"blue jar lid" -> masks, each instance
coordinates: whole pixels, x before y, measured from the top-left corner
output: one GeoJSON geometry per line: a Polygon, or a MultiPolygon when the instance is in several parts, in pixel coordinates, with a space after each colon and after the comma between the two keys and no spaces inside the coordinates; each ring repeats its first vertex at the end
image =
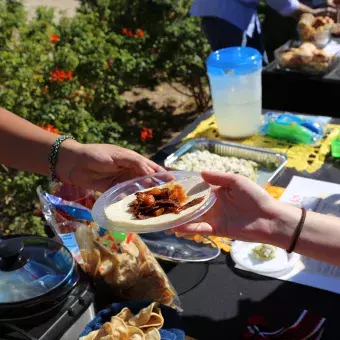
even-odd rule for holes
{"type": "Polygon", "coordinates": [[[262,56],[260,52],[253,48],[247,47],[228,47],[211,53],[208,57],[206,63],[209,75],[227,75],[225,74],[245,75],[262,69],[262,56]]]}
{"type": "Polygon", "coordinates": [[[75,263],[72,254],[61,244],[53,240],[42,237],[28,236],[26,237],[17,237],[0,241],[0,304],[21,303],[36,298],[41,297],[68,282],[72,276],[75,268],[75,263]]]}

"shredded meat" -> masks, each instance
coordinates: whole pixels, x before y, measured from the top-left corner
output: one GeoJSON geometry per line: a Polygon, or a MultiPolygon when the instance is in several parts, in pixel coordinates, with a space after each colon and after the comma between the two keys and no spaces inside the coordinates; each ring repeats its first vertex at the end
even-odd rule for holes
{"type": "Polygon", "coordinates": [[[148,191],[135,193],[136,199],[129,205],[132,212],[137,219],[145,219],[153,217],[160,216],[164,214],[173,213],[178,214],[182,211],[187,209],[200,203],[203,201],[204,197],[197,198],[183,205],[183,203],[187,201],[187,197],[182,186],[178,185],[174,185],[168,188],[154,188],[148,191]]]}

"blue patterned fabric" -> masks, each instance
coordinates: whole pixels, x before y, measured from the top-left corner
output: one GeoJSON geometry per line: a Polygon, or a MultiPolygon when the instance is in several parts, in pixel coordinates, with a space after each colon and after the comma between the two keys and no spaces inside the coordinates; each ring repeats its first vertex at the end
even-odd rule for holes
{"type": "MultiPolygon", "coordinates": [[[[114,303],[108,308],[99,312],[91,322],[87,325],[85,329],[79,337],[85,336],[94,331],[99,329],[106,322],[110,321],[111,317],[119,313],[122,309],[126,307],[130,309],[133,314],[137,314],[140,310],[150,305],[152,302],[126,302],[122,303],[114,303]]],[[[182,320],[176,311],[172,308],[160,304],[161,311],[164,318],[164,325],[160,331],[161,339],[164,340],[185,340],[185,334],[182,320]]]]}

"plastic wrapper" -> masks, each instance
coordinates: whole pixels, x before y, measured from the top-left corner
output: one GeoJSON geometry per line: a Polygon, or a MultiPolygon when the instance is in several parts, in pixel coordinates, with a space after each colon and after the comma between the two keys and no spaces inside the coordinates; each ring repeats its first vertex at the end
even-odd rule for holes
{"type": "Polygon", "coordinates": [[[114,289],[115,295],[127,301],[146,300],[155,301],[181,310],[178,296],[163,270],[145,244],[137,234],[128,234],[107,231],[91,221],[92,217],[89,209],[76,202],[67,201],[61,198],[48,193],[39,188],[37,192],[41,203],[42,210],[47,222],[53,229],[67,248],[71,251],[77,261],[89,276],[99,283],[104,282],[114,289]]]}
{"type": "Polygon", "coordinates": [[[332,117],[311,116],[305,115],[295,115],[288,113],[280,114],[282,113],[267,113],[264,120],[264,124],[261,130],[261,134],[267,135],[275,138],[287,140],[294,143],[313,145],[317,145],[325,133],[326,127],[332,117]]]}

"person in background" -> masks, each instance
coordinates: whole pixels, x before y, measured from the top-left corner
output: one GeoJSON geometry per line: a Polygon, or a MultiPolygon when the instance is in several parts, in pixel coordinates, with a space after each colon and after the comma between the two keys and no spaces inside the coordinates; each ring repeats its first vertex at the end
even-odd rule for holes
{"type": "MultiPolygon", "coordinates": [[[[255,48],[263,54],[264,50],[261,34],[261,27],[257,11],[260,0],[194,0],[193,4],[189,13],[194,16],[202,17],[202,28],[211,46],[214,51],[227,47],[234,46],[247,46],[255,48]]],[[[277,12],[284,16],[298,16],[304,13],[309,13],[319,15],[330,12],[336,12],[333,8],[314,9],[305,5],[297,0],[267,0],[266,3],[277,12]]]]}
{"type": "Polygon", "coordinates": [[[178,232],[222,236],[238,240],[270,244],[285,249],[290,249],[305,256],[338,266],[340,265],[340,218],[304,210],[281,202],[271,197],[264,189],[245,177],[235,174],[206,172],[202,174],[205,181],[214,186],[219,186],[214,189],[217,199],[215,205],[205,214],[193,223],[173,229],[178,232]]]}
{"type": "Polygon", "coordinates": [[[162,167],[131,150],[108,144],[82,144],[68,137],[63,137],[45,130],[0,107],[0,163],[16,169],[53,177],[57,180],[87,189],[93,189],[103,192],[117,183],[141,176],[165,170],[162,167]]]}

